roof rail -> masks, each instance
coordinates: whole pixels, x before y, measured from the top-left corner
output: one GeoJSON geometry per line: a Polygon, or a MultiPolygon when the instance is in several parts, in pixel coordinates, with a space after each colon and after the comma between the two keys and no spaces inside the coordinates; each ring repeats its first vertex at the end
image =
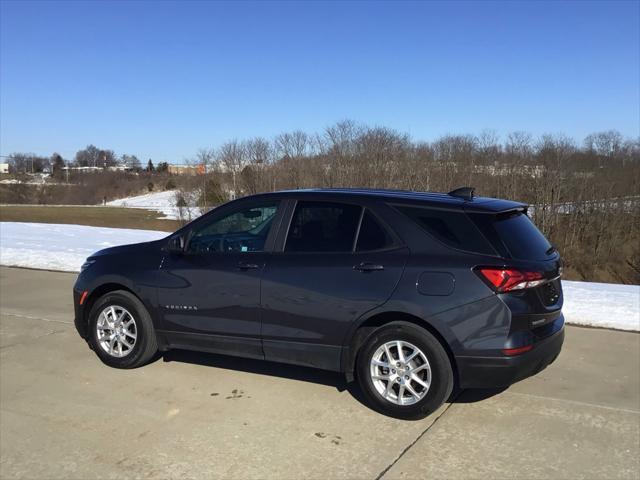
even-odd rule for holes
{"type": "Polygon", "coordinates": [[[475,187],[461,187],[448,192],[448,195],[451,196],[464,199],[469,201],[473,199],[474,195],[475,187]]]}

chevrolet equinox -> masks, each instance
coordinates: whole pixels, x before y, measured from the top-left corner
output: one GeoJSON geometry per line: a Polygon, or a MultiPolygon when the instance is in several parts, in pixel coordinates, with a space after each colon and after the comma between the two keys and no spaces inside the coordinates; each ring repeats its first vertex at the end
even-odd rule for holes
{"type": "Polygon", "coordinates": [[[525,203],[474,196],[472,188],[461,188],[447,194],[390,190],[330,189],[287,191],[249,196],[222,205],[161,240],[104,249],[87,258],[74,287],[75,326],[103,362],[115,368],[137,368],[168,349],[189,349],[307,366],[344,373],[349,381],[356,380],[372,408],[398,418],[421,418],[436,410],[450,395],[453,388],[489,388],[505,386],[541,371],[558,356],[564,339],[560,255],[528,217],[525,203]]]}

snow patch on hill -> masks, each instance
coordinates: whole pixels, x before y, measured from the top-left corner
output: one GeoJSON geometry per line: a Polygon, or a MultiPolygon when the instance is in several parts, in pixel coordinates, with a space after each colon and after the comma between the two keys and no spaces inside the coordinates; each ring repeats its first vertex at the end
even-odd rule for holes
{"type": "MultiPolygon", "coordinates": [[[[123,198],[107,202],[106,206],[111,206],[131,208],[137,208],[157,211],[163,214],[163,218],[176,219],[180,219],[180,210],[176,205],[178,190],[168,190],[161,192],[154,192],[142,195],[123,198]]],[[[196,218],[200,215],[199,209],[192,207],[183,209],[183,216],[185,220],[190,220],[196,218]]]]}

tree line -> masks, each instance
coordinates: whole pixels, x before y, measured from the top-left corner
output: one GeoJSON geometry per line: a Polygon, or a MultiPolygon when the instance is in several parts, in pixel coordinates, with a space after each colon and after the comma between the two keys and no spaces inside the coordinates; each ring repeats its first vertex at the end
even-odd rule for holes
{"type": "Polygon", "coordinates": [[[118,156],[112,149],[102,149],[90,144],[85,148],[76,152],[73,160],[67,160],[57,153],[53,153],[50,157],[22,152],[13,153],[6,158],[10,168],[10,173],[16,174],[39,173],[49,173],[56,177],[60,177],[64,167],[91,167],[107,169],[111,167],[122,166],[132,171],[166,172],[168,168],[168,162],[161,162],[155,167],[151,158],[143,165],[136,155],[124,154],[118,156]]]}

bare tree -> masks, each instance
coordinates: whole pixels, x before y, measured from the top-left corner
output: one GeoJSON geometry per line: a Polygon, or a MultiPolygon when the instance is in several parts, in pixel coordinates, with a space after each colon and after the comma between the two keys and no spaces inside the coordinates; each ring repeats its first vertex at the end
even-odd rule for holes
{"type": "Polygon", "coordinates": [[[614,130],[606,131],[588,135],[585,139],[584,143],[586,148],[591,151],[597,153],[599,162],[598,165],[600,169],[618,155],[623,146],[623,137],[618,131],[614,130]]]}
{"type": "Polygon", "coordinates": [[[75,156],[75,165],[82,167],[108,167],[116,165],[118,163],[117,158],[113,150],[107,149],[100,149],[92,145],[88,145],[86,148],[78,151],[75,156]]]}
{"type": "Polygon", "coordinates": [[[31,153],[14,153],[8,156],[8,162],[13,173],[40,173],[50,168],[50,158],[44,157],[31,153]]]}
{"type": "Polygon", "coordinates": [[[308,153],[308,149],[311,147],[311,143],[309,135],[302,131],[298,130],[290,133],[284,133],[277,136],[275,140],[275,147],[280,157],[299,158],[304,156],[308,153]]]}
{"type": "Polygon", "coordinates": [[[201,207],[204,214],[207,211],[209,206],[207,187],[207,177],[210,173],[212,161],[215,157],[215,151],[212,149],[202,148],[196,153],[196,157],[194,162],[199,171],[202,176],[202,203],[201,207]]]}
{"type": "Polygon", "coordinates": [[[223,171],[231,174],[232,178],[232,187],[231,198],[236,198],[239,192],[238,191],[237,178],[242,169],[247,165],[247,152],[244,144],[236,139],[223,144],[218,151],[217,160],[223,171]]]}
{"type": "Polygon", "coordinates": [[[254,164],[265,165],[271,163],[273,156],[272,148],[269,141],[260,137],[256,137],[245,142],[244,147],[246,158],[249,163],[254,164]]]}

